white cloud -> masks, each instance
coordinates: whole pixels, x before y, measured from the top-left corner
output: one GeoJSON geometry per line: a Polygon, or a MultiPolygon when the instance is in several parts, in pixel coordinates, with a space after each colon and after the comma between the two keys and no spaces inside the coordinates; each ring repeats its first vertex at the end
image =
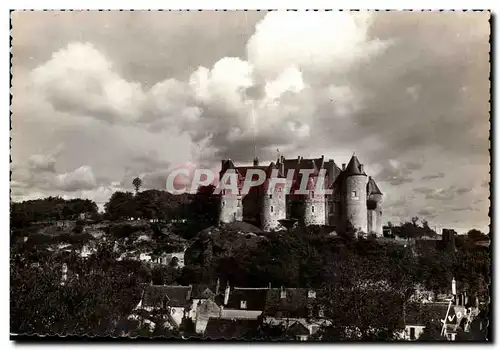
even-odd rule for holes
{"type": "Polygon", "coordinates": [[[385,47],[385,44],[377,40],[369,40],[368,31],[373,16],[367,12],[358,13],[338,12],[306,12],[302,11],[292,12],[276,11],[268,14],[256,27],[256,32],[249,41],[247,48],[249,60],[263,76],[276,76],[289,66],[295,66],[300,70],[316,73],[341,72],[349,68],[353,64],[370,58],[385,47]]]}
{"type": "Polygon", "coordinates": [[[56,109],[73,112],[105,120],[113,120],[118,119],[133,120],[139,117],[139,108],[145,97],[140,84],[126,81],[115,71],[112,63],[90,43],[72,42],[66,47],[54,53],[51,59],[32,71],[30,76],[32,85],[30,87],[46,98],[56,109]]]}

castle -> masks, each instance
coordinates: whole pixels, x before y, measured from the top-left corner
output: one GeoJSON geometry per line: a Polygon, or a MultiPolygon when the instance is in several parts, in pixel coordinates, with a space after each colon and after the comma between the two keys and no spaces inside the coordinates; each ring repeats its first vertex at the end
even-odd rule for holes
{"type": "Polygon", "coordinates": [[[260,227],[265,231],[279,230],[284,228],[282,224],[288,219],[293,219],[307,226],[312,225],[327,225],[333,227],[337,231],[345,230],[350,227],[360,234],[365,233],[372,233],[382,237],[382,194],[373,178],[368,177],[357,157],[353,155],[348,165],[342,164],[342,168],[337,167],[333,159],[325,161],[324,157],[313,159],[305,159],[299,156],[295,159],[287,159],[283,156],[278,156],[276,163],[272,162],[266,166],[259,165],[259,160],[255,158],[252,166],[235,166],[230,159],[222,160],[220,175],[221,180],[226,173],[235,173],[238,178],[238,193],[223,191],[221,195],[219,218],[220,223],[228,223],[236,221],[245,221],[260,227]],[[241,194],[242,183],[249,169],[260,169],[266,173],[266,179],[263,185],[251,188],[247,194],[241,194]],[[294,190],[298,189],[302,181],[302,174],[298,171],[307,169],[310,174],[307,180],[307,190],[302,194],[295,194],[294,190]],[[332,190],[331,194],[315,193],[317,179],[324,180],[324,188],[332,190]],[[271,173],[276,174],[272,184],[277,184],[272,193],[268,194],[267,189],[271,182],[271,173]],[[284,186],[288,186],[292,191],[283,191],[284,186]],[[293,173],[293,177],[286,176],[291,169],[293,173]],[[319,174],[324,174],[323,179],[319,174]]]}

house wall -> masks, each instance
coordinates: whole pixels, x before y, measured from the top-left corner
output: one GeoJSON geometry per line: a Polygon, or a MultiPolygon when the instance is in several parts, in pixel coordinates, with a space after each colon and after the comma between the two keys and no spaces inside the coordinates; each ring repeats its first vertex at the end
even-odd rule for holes
{"type": "Polygon", "coordinates": [[[423,332],[425,328],[425,326],[421,325],[406,325],[405,328],[405,330],[401,332],[399,332],[398,337],[400,339],[407,340],[411,340],[410,337],[410,328],[414,328],[415,330],[415,338],[414,340],[418,339],[423,332]]]}
{"type": "Polygon", "coordinates": [[[209,319],[212,318],[220,317],[221,311],[220,307],[216,303],[209,299],[203,300],[195,299],[190,310],[195,312],[190,312],[191,317],[195,324],[195,333],[204,333],[209,319]]]}
{"type": "Polygon", "coordinates": [[[176,323],[176,324],[178,327],[181,323],[184,316],[185,307],[168,307],[169,311],[172,318],[176,323]]]}

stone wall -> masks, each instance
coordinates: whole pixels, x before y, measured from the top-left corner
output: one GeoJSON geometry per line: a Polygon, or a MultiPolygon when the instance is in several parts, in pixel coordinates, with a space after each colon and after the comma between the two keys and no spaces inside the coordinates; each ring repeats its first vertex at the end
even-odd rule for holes
{"type": "Polygon", "coordinates": [[[310,194],[305,198],[304,207],[304,221],[305,225],[325,225],[326,214],[326,210],[325,195],[314,195],[314,197],[310,194]]]}
{"type": "Polygon", "coordinates": [[[219,218],[220,222],[226,223],[230,223],[236,221],[242,221],[243,215],[243,209],[241,201],[241,196],[237,195],[222,195],[220,203],[220,209],[219,218]]]}
{"type": "Polygon", "coordinates": [[[286,196],[284,190],[284,184],[286,183],[286,179],[279,179],[279,183],[276,187],[272,194],[267,194],[267,189],[269,185],[269,179],[265,184],[264,188],[265,190],[262,197],[262,205],[261,220],[262,230],[267,231],[278,230],[283,228],[279,221],[279,220],[287,218],[286,209],[286,196]]]}
{"type": "Polygon", "coordinates": [[[367,182],[368,180],[366,175],[351,175],[346,178],[346,191],[345,193],[346,213],[345,217],[346,223],[350,223],[356,231],[367,233],[368,229],[367,194],[366,193],[367,182]]]}

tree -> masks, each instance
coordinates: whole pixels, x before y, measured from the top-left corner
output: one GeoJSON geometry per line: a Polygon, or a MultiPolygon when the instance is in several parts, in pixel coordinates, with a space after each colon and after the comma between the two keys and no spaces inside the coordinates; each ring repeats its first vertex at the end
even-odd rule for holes
{"type": "Polygon", "coordinates": [[[476,241],[485,240],[489,238],[483,233],[479,230],[475,229],[472,229],[468,231],[467,235],[468,239],[474,242],[476,241]]]}
{"type": "Polygon", "coordinates": [[[132,183],[135,189],[136,193],[136,195],[139,191],[140,187],[141,187],[143,182],[141,181],[143,180],[138,177],[134,178],[132,183]]]}
{"type": "Polygon", "coordinates": [[[133,194],[129,192],[122,192],[118,191],[113,194],[109,200],[105,205],[105,209],[106,215],[109,219],[113,220],[126,219],[130,217],[135,217],[137,213],[136,205],[133,194]]]}

